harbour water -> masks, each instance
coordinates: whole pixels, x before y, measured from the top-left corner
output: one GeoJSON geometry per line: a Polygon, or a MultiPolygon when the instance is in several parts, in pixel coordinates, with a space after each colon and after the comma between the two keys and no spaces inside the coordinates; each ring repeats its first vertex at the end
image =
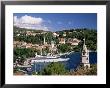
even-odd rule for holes
{"type": "MultiPolygon", "coordinates": [[[[67,70],[72,70],[76,68],[77,68],[77,67],[80,63],[81,57],[81,53],[77,52],[73,52],[75,53],[72,53],[68,55],[66,55],[66,57],[71,59],[67,60],[69,61],[64,61],[58,63],[63,63],[65,66],[67,70]]],[[[28,74],[30,74],[34,71],[40,71],[49,64],[51,63],[49,62],[37,62],[36,64],[35,62],[31,69],[31,71],[28,71],[28,74]]],[[[93,64],[97,63],[97,52],[90,52],[89,55],[90,60],[89,58],[89,60],[91,64],[93,64]]],[[[64,56],[60,56],[62,57],[65,57],[65,54],[64,56]]]]}

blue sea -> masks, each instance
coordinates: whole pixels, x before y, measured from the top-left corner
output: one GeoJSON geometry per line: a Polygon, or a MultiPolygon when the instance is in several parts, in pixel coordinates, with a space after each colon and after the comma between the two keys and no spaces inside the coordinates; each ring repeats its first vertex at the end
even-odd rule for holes
{"type": "MultiPolygon", "coordinates": [[[[68,70],[72,70],[76,68],[78,67],[76,66],[79,66],[81,59],[81,53],[77,52],[73,52],[75,53],[72,53],[68,55],[66,55],[66,57],[70,58],[68,61],[59,62],[64,64],[66,69],[68,70]]],[[[36,71],[42,71],[40,70],[44,69],[44,67],[45,67],[49,64],[51,63],[47,62],[43,63],[45,62],[43,62],[39,62],[41,63],[36,63],[32,66],[32,70],[29,72],[27,73],[31,74],[31,72],[36,71]]],[[[90,64],[96,64],[97,62],[97,52],[90,52],[89,54],[89,58],[90,64]]],[[[63,56],[61,57],[65,57],[65,56],[63,56]]]]}

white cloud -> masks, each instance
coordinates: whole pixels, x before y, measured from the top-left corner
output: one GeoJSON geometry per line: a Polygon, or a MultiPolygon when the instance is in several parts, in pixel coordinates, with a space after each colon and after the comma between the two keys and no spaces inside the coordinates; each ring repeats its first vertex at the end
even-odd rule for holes
{"type": "Polygon", "coordinates": [[[25,15],[19,18],[16,16],[14,16],[14,26],[16,26],[22,28],[33,29],[40,30],[44,30],[48,31],[48,27],[47,27],[43,25],[43,20],[44,22],[43,18],[38,17],[37,19],[37,17],[27,16],[29,15],[25,15]]]}

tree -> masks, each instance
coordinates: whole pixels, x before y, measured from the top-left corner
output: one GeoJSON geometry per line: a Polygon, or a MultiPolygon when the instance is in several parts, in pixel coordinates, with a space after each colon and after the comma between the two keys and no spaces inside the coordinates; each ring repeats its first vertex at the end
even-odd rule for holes
{"type": "Polygon", "coordinates": [[[57,62],[52,62],[52,63],[47,66],[47,67],[43,69],[44,70],[39,73],[41,75],[64,75],[68,73],[68,70],[66,70],[64,64],[57,62]]]}
{"type": "Polygon", "coordinates": [[[36,51],[30,48],[14,48],[14,63],[18,58],[19,60],[19,62],[22,63],[24,62],[26,58],[32,57],[36,57],[35,56],[36,51]]]}
{"type": "Polygon", "coordinates": [[[64,53],[69,51],[70,50],[70,46],[69,48],[68,44],[62,44],[57,47],[59,51],[60,52],[64,53]]]}

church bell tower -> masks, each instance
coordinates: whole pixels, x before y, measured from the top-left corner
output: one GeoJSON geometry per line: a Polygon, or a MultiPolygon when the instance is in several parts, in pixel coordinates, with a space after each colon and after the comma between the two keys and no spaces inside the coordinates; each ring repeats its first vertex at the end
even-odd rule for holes
{"type": "Polygon", "coordinates": [[[89,52],[85,44],[85,39],[83,39],[84,41],[82,52],[82,56],[81,63],[84,67],[90,68],[89,57],[89,52]]]}

